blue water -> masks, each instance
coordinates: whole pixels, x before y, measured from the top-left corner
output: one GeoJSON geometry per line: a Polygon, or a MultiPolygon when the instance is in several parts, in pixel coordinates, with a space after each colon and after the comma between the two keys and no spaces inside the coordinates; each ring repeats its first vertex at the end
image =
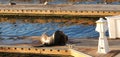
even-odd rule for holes
{"type": "MultiPolygon", "coordinates": [[[[120,2],[118,1],[114,1],[110,3],[107,3],[101,0],[95,0],[90,2],[86,1],[78,2],[80,1],[76,2],[71,2],[68,0],[56,0],[50,1],[48,0],[48,4],[115,4],[120,5],[120,2]]],[[[26,1],[21,1],[9,0],[0,0],[0,4],[9,4],[10,1],[13,2],[15,2],[17,4],[41,4],[39,2],[42,0],[34,0],[28,1],[30,0],[26,1]]],[[[44,2],[43,1],[43,3],[44,3],[44,2]]]]}
{"type": "Polygon", "coordinates": [[[44,33],[48,33],[46,34],[51,35],[57,30],[61,30],[62,31],[67,35],[68,35],[69,38],[96,38],[100,35],[95,31],[95,26],[93,25],[88,25],[90,26],[86,25],[81,25],[83,24],[79,25],[74,25],[76,24],[72,25],[68,25],[70,26],[65,25],[61,26],[63,23],[50,23],[52,22],[48,23],[43,23],[45,24],[37,23],[26,23],[18,22],[14,24],[13,23],[5,22],[1,22],[0,25],[0,34],[6,36],[39,36],[44,33]]]}
{"type": "Polygon", "coordinates": [[[116,1],[110,2],[112,3],[101,1],[103,0],[97,0],[89,2],[90,1],[86,1],[78,2],[80,1],[76,2],[78,1],[72,2],[71,2],[68,0],[54,0],[54,1],[47,3],[50,4],[115,4],[120,5],[120,2],[116,1]]]}

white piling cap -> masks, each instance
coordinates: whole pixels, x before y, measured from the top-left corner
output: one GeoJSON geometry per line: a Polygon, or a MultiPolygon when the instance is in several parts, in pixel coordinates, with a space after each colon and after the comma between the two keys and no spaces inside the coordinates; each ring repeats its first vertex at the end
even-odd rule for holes
{"type": "Polygon", "coordinates": [[[107,21],[102,18],[100,18],[100,19],[95,22],[98,23],[106,22],[107,21]]]}

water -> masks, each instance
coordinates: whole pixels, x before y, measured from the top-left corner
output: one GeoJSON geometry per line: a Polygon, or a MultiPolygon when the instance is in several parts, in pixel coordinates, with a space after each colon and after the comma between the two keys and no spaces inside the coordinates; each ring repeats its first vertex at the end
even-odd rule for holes
{"type": "Polygon", "coordinates": [[[3,36],[39,36],[43,34],[44,33],[48,33],[46,34],[51,35],[57,30],[61,30],[62,31],[67,35],[68,35],[69,38],[97,38],[99,36],[97,32],[95,30],[95,26],[93,25],[84,25],[80,24],[78,25],[76,24],[68,26],[65,25],[61,26],[63,23],[55,23],[51,22],[47,23],[26,23],[18,22],[14,24],[13,23],[5,22],[1,22],[0,25],[0,34],[3,36]]]}
{"type": "MultiPolygon", "coordinates": [[[[118,1],[105,1],[107,2],[100,0],[91,1],[87,0],[89,1],[79,0],[73,0],[75,1],[71,0],[45,0],[47,1],[42,0],[27,0],[29,1],[25,0],[27,1],[20,0],[22,1],[18,0],[11,0],[11,2],[18,4],[43,4],[44,2],[48,1],[48,4],[116,4],[120,5],[120,2],[118,1]]],[[[0,4],[9,4],[10,0],[0,0],[0,4]]]]}

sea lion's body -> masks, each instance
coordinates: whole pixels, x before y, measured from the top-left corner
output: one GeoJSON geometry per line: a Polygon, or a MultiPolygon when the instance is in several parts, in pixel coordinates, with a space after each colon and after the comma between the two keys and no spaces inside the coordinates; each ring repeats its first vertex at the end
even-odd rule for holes
{"type": "Polygon", "coordinates": [[[48,45],[65,45],[67,43],[68,39],[68,38],[63,32],[58,30],[59,31],[57,31],[51,36],[50,37],[46,34],[44,34],[42,35],[40,40],[42,44],[47,46],[48,45]]]}

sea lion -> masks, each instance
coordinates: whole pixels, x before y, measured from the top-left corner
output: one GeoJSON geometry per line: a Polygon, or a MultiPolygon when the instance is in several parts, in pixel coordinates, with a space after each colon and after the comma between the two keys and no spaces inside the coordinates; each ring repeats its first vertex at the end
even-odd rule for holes
{"type": "Polygon", "coordinates": [[[65,45],[66,44],[68,40],[68,36],[66,35],[61,31],[57,30],[55,33],[54,40],[54,45],[65,45]]]}
{"type": "Polygon", "coordinates": [[[41,38],[40,36],[40,40],[42,44],[43,45],[52,45],[54,42],[54,33],[53,35],[49,37],[48,35],[44,33],[45,34],[42,34],[41,38]]]}
{"type": "Polygon", "coordinates": [[[52,36],[48,36],[47,34],[44,34],[46,33],[42,34],[41,38],[40,36],[40,40],[42,44],[43,45],[47,46],[58,45],[65,45],[66,44],[68,40],[68,36],[66,35],[61,31],[57,30],[55,33],[54,32],[52,36]]]}

